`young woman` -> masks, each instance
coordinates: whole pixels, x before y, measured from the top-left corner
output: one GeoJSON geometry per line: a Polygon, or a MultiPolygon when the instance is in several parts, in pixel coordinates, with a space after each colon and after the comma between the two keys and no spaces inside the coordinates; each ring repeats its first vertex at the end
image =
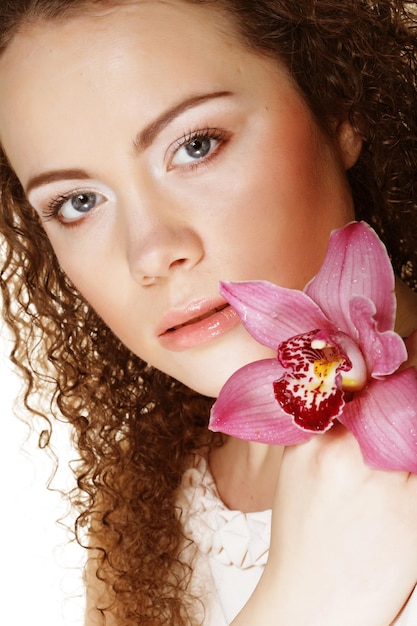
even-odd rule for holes
{"type": "Polygon", "coordinates": [[[417,306],[412,289],[416,279],[416,39],[412,3],[392,1],[280,0],[130,0],[115,2],[84,0],[15,0],[0,7],[1,54],[0,59],[1,223],[5,253],[2,277],[4,316],[17,337],[12,357],[27,382],[26,406],[50,419],[62,414],[73,426],[80,457],[77,470],[78,539],[89,547],[87,624],[246,624],[385,626],[408,623],[416,598],[409,599],[417,580],[417,478],[404,473],[371,470],[365,466],[355,441],[341,426],[307,444],[285,449],[213,435],[206,429],[210,406],[228,377],[241,366],[271,354],[251,338],[218,291],[219,280],[262,279],[300,290],[322,265],[331,231],[357,218],[370,222],[385,240],[399,278],[397,332],[412,343],[417,324],[417,306]],[[273,511],[271,545],[268,556],[271,507],[273,511]]]}

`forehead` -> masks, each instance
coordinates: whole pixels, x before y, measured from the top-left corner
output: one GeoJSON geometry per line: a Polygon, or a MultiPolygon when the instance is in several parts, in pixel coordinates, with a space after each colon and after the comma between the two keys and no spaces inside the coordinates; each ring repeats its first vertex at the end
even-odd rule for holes
{"type": "Polygon", "coordinates": [[[13,163],[15,144],[19,145],[19,158],[24,157],[25,149],[32,154],[34,146],[29,143],[40,139],[47,123],[50,135],[55,123],[58,130],[81,123],[84,101],[95,99],[95,108],[111,115],[121,114],[120,109],[140,97],[140,117],[143,112],[164,109],[171,98],[178,99],[186,83],[194,83],[196,92],[208,82],[217,83],[229,68],[237,75],[243,49],[233,35],[231,26],[224,17],[210,7],[184,2],[127,2],[102,11],[75,16],[65,21],[41,21],[27,26],[12,42],[0,59],[0,138],[13,163]],[[119,94],[124,94],[122,103],[119,94]]]}
{"type": "MultiPolygon", "coordinates": [[[[0,69],[3,71],[15,61],[19,62],[19,71],[24,74],[25,67],[30,64],[30,54],[36,54],[38,59],[51,62],[70,61],[71,47],[75,46],[80,53],[87,51],[91,54],[91,45],[106,45],[113,48],[116,58],[118,46],[127,46],[130,37],[144,50],[149,47],[155,55],[155,41],[161,44],[161,38],[172,44],[176,41],[178,45],[186,32],[191,41],[196,28],[201,45],[199,53],[202,55],[204,43],[209,45],[215,39],[227,39],[239,44],[229,17],[211,4],[187,2],[180,0],[132,0],[124,2],[107,4],[97,9],[95,4],[74,10],[55,19],[33,19],[23,23],[17,34],[0,58],[0,69]]],[[[179,45],[172,51],[177,52],[179,45]]]]}

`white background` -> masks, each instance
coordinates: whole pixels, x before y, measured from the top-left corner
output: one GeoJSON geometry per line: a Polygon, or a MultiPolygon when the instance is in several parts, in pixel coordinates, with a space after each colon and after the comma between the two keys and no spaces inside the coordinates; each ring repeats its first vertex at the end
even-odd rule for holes
{"type": "MultiPolygon", "coordinates": [[[[32,433],[13,413],[13,402],[20,388],[20,382],[12,372],[6,356],[9,345],[4,330],[0,325],[0,482],[0,594],[1,604],[0,623],[4,626],[79,626],[83,624],[83,587],[81,573],[83,554],[82,549],[71,543],[69,532],[56,521],[67,513],[68,505],[58,492],[47,490],[46,486],[55,464],[45,451],[38,449],[38,433],[32,433]]],[[[71,484],[71,473],[68,467],[68,461],[76,456],[69,445],[69,438],[65,426],[59,424],[53,439],[53,446],[60,450],[63,459],[52,485],[53,489],[62,489],[71,484]]]]}

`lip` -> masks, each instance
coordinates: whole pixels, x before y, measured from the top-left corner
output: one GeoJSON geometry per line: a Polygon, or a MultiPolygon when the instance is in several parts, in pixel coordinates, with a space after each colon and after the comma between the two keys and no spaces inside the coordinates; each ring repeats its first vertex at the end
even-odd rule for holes
{"type": "Polygon", "coordinates": [[[222,298],[209,300],[195,301],[183,309],[173,310],[163,316],[157,328],[158,339],[162,346],[172,351],[183,351],[201,345],[227,332],[240,323],[240,319],[234,309],[222,298]]]}

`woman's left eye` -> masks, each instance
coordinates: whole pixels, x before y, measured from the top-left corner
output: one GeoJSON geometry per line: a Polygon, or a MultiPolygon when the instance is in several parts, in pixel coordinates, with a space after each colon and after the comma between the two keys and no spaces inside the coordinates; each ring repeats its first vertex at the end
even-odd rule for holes
{"type": "Polygon", "coordinates": [[[44,219],[47,220],[51,218],[58,218],[65,223],[77,221],[101,204],[106,201],[105,196],[95,191],[82,191],[65,195],[59,196],[53,199],[49,204],[49,210],[44,213],[44,219]]]}
{"type": "Polygon", "coordinates": [[[205,160],[217,151],[220,145],[226,140],[225,133],[219,130],[207,131],[204,131],[191,134],[183,138],[178,144],[170,163],[170,167],[190,164],[205,160]]]}

